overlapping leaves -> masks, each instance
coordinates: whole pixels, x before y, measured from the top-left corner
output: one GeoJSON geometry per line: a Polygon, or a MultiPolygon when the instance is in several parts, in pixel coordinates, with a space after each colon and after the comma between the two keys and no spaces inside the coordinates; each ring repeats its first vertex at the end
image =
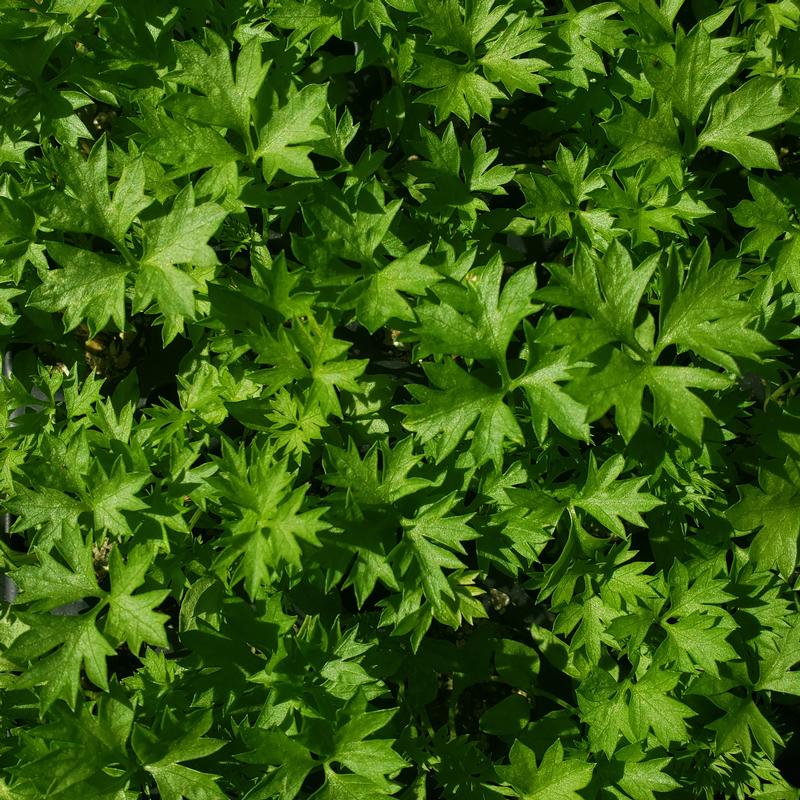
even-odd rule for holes
{"type": "Polygon", "coordinates": [[[8,576],[0,619],[0,798],[223,798],[549,797],[562,798],[797,797],[795,699],[800,694],[797,592],[800,431],[795,358],[800,274],[797,51],[800,14],[794,2],[712,4],[626,0],[589,4],[478,0],[315,0],[169,5],[48,0],[5,4],[0,25],[0,334],[5,357],[0,396],[0,501],[9,515],[0,566],[8,576]]]}

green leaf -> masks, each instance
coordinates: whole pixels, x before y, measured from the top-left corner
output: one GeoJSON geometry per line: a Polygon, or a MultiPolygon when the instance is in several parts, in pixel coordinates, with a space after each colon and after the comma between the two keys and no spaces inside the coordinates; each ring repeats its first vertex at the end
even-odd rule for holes
{"type": "Polygon", "coordinates": [[[41,610],[48,610],[80,600],[88,598],[101,598],[105,593],[99,588],[93,569],[90,552],[84,545],[76,528],[67,528],[62,538],[62,543],[71,542],[70,551],[76,556],[72,561],[72,569],[62,564],[42,549],[37,550],[38,566],[26,565],[14,571],[13,578],[20,588],[19,602],[26,603],[36,602],[36,607],[41,610]]]}
{"type": "Polygon", "coordinates": [[[367,359],[351,359],[345,358],[351,344],[334,336],[333,320],[327,315],[321,324],[312,318],[305,320],[293,320],[290,332],[283,328],[279,329],[275,337],[264,327],[249,338],[259,362],[274,365],[269,368],[252,372],[249,378],[265,385],[271,394],[293,381],[304,381],[310,388],[307,398],[318,403],[324,415],[343,416],[339,396],[341,392],[359,393],[361,389],[357,380],[363,373],[367,363],[367,359]]]}
{"type": "Polygon", "coordinates": [[[7,800],[223,800],[503,800],[800,799],[786,779],[795,748],[792,721],[800,686],[799,580],[800,378],[796,375],[800,311],[798,0],[612,0],[281,0],[189,3],[5,0],[0,13],[0,509],[5,514],[0,566],[0,798],[7,800]]]}
{"type": "Polygon", "coordinates": [[[355,798],[362,800],[384,800],[391,795],[382,786],[367,778],[354,774],[337,774],[330,769],[326,769],[326,781],[322,788],[314,794],[315,800],[351,800],[355,798]]]}
{"type": "Polygon", "coordinates": [[[254,160],[263,159],[262,169],[264,180],[270,182],[280,170],[291,176],[303,178],[316,178],[316,171],[308,156],[314,148],[309,144],[328,137],[326,131],[317,121],[326,106],[327,87],[317,84],[311,84],[291,96],[286,103],[273,110],[269,119],[259,130],[257,147],[254,154],[254,160]]]}
{"type": "Polygon", "coordinates": [[[113,195],[109,197],[108,174],[108,148],[105,136],[101,136],[95,143],[85,160],[73,149],[66,149],[57,162],[57,168],[69,192],[54,192],[45,197],[44,202],[51,226],[63,230],[98,234],[122,250],[126,233],[137,216],[152,203],[152,198],[145,196],[145,168],[142,158],[127,158],[114,188],[113,195]]]}
{"type": "Polygon", "coordinates": [[[188,185],[177,194],[168,213],[145,223],[143,227],[145,239],[141,263],[166,268],[176,264],[193,264],[204,267],[212,266],[217,263],[217,256],[207,242],[215,232],[226,215],[225,210],[214,203],[195,204],[195,197],[192,185],[188,185]]]}
{"type": "Polygon", "coordinates": [[[760,353],[772,347],[766,337],[749,327],[755,311],[748,303],[737,299],[746,286],[739,277],[740,265],[737,261],[720,262],[710,269],[710,248],[705,240],[695,252],[686,270],[687,276],[674,298],[664,303],[656,352],[662,352],[668,345],[675,344],[689,348],[710,361],[734,373],[739,371],[733,356],[742,356],[758,360],[760,353]]]}
{"type": "MultiPolygon", "coordinates": [[[[630,563],[620,563],[635,554],[630,551],[626,550],[616,558],[610,573],[600,587],[601,598],[610,605],[620,608],[638,608],[641,601],[645,601],[656,596],[653,586],[653,577],[644,573],[651,564],[636,560],[630,563]]],[[[651,495],[650,503],[656,502],[651,495]]],[[[640,493],[639,498],[644,499],[640,493]]]]}
{"type": "Polygon", "coordinates": [[[133,654],[138,654],[143,641],[162,648],[168,646],[164,622],[169,619],[168,615],[152,610],[156,606],[160,605],[169,593],[168,590],[156,590],[134,594],[144,581],[154,555],[145,546],[137,546],[128,554],[127,563],[123,562],[118,546],[112,550],[109,561],[109,571],[111,582],[108,614],[104,631],[110,638],[126,642],[133,654]]]}
{"type": "Polygon", "coordinates": [[[347,489],[349,500],[361,507],[374,506],[393,506],[403,498],[430,485],[431,480],[421,477],[413,477],[408,474],[422,461],[422,456],[414,453],[414,438],[409,436],[399,441],[393,448],[384,442],[374,444],[361,456],[355,442],[351,439],[346,450],[329,445],[327,450],[333,469],[327,472],[324,479],[326,484],[347,489]]]}
{"type": "Polygon", "coordinates": [[[445,621],[450,619],[451,613],[443,601],[444,596],[457,598],[447,579],[444,569],[457,570],[464,568],[464,563],[453,553],[466,554],[462,542],[477,539],[480,535],[467,524],[472,514],[454,516],[447,514],[454,502],[453,496],[446,496],[439,502],[421,512],[412,519],[403,520],[404,541],[418,563],[420,577],[425,595],[433,606],[434,614],[438,619],[445,621]]]}
{"type": "Polygon", "coordinates": [[[684,617],[698,613],[715,617],[729,618],[729,614],[720,607],[735,599],[735,595],[728,591],[729,580],[724,559],[718,555],[712,560],[705,560],[702,564],[690,563],[688,567],[681,561],[676,559],[672,564],[668,574],[670,610],[670,616],[684,617]]]}
{"type": "Polygon", "coordinates": [[[492,101],[504,97],[503,93],[469,66],[461,66],[449,60],[419,53],[416,58],[419,68],[410,79],[411,83],[429,90],[417,97],[417,102],[434,106],[437,125],[453,113],[468,124],[474,114],[488,120],[492,112],[492,101]]]}
{"type": "Polygon", "coordinates": [[[695,221],[713,214],[709,206],[699,198],[699,193],[693,190],[675,190],[668,182],[661,182],[656,189],[648,179],[646,172],[640,169],[634,176],[618,176],[618,182],[607,182],[606,188],[594,195],[594,199],[616,217],[612,233],[618,236],[620,230],[625,231],[634,247],[645,243],[658,246],[666,233],[682,239],[688,238],[685,227],[693,230],[700,225],[695,221]]]}
{"type": "Polygon", "coordinates": [[[19,140],[15,142],[5,131],[0,136],[0,163],[7,164],[12,163],[25,164],[25,153],[32,148],[36,146],[35,142],[19,140]]]}
{"type": "Polygon", "coordinates": [[[607,460],[598,470],[594,455],[590,452],[588,474],[584,486],[572,500],[573,505],[587,512],[608,529],[620,537],[624,537],[626,533],[622,520],[641,527],[647,526],[640,514],[651,510],[664,502],[648,493],[639,491],[648,478],[633,478],[617,480],[624,467],[624,458],[620,453],[607,460]]]}
{"type": "Polygon", "coordinates": [[[14,298],[24,293],[22,289],[0,289],[0,326],[7,327],[13,326],[19,318],[19,315],[14,313],[14,307],[10,301],[14,298]]]}
{"type": "Polygon", "coordinates": [[[414,315],[410,302],[404,298],[404,294],[419,296],[425,295],[428,289],[443,278],[436,270],[422,263],[429,250],[429,245],[424,245],[392,261],[370,276],[354,284],[352,288],[345,291],[340,300],[345,306],[354,308],[359,321],[371,334],[391,320],[414,321],[414,315]]]}
{"type": "Polygon", "coordinates": [[[236,72],[234,78],[228,45],[213,29],[206,27],[203,31],[203,43],[196,41],[183,41],[175,44],[180,66],[171,76],[172,79],[203,94],[172,94],[169,98],[169,107],[178,113],[206,124],[235,130],[244,140],[249,148],[250,142],[251,107],[266,76],[269,67],[261,62],[261,42],[258,37],[251,38],[242,47],[236,60],[236,72]]]}
{"type": "Polygon", "coordinates": [[[669,176],[675,186],[682,186],[682,148],[670,103],[661,103],[646,117],[632,106],[624,104],[622,114],[602,124],[611,142],[620,149],[613,162],[614,167],[619,168],[631,167],[646,161],[656,163],[664,174],[669,176]]]}
{"type": "MultiPolygon", "coordinates": [[[[594,596],[584,596],[580,605],[572,604],[559,616],[554,627],[554,632],[567,635],[577,621],[575,613],[580,612],[580,622],[575,629],[570,642],[572,651],[577,653],[581,648],[590,663],[598,663],[603,653],[602,643],[609,643],[609,638],[606,632],[610,623],[618,614],[616,610],[606,605],[600,597],[594,596]]],[[[584,536],[585,531],[579,528],[584,536]]]]}
{"type": "Polygon", "coordinates": [[[762,658],[758,681],[755,688],[761,690],[770,690],[800,696],[800,671],[791,669],[800,662],[800,621],[793,619],[781,633],[780,637],[763,648],[760,654],[762,658]]]}
{"type": "Polygon", "coordinates": [[[526,395],[530,410],[532,423],[539,443],[545,442],[547,438],[549,419],[563,433],[573,438],[585,441],[589,441],[589,427],[586,421],[586,407],[568,394],[560,383],[571,379],[569,352],[565,349],[530,358],[522,375],[512,383],[522,388],[526,395]]]}
{"type": "Polygon", "coordinates": [[[237,760],[250,764],[273,765],[277,767],[271,774],[259,779],[255,786],[260,795],[268,795],[273,791],[282,791],[288,799],[296,797],[307,775],[315,766],[316,762],[307,748],[281,731],[272,730],[268,731],[261,728],[243,729],[241,735],[248,746],[253,749],[237,756],[237,760]]]}
{"type": "Polygon", "coordinates": [[[149,136],[144,149],[146,154],[159,162],[171,167],[167,174],[172,180],[208,167],[221,167],[241,159],[241,153],[229,143],[221,132],[214,128],[200,124],[191,119],[181,117],[175,118],[168,115],[163,107],[143,105],[143,116],[137,123],[149,136]]]}
{"type": "Polygon", "coordinates": [[[578,247],[571,271],[557,264],[548,265],[557,282],[537,291],[536,298],[579,310],[590,316],[593,322],[581,332],[596,350],[607,342],[616,341],[624,342],[635,348],[640,346],[635,331],[635,320],[645,292],[658,264],[658,257],[647,258],[635,269],[630,254],[617,242],[613,242],[601,259],[586,247],[578,247]]]}
{"type": "Polygon", "coordinates": [[[793,290],[797,291],[800,286],[800,232],[796,228],[784,241],[776,260],[776,264],[775,277],[777,281],[788,281],[793,290]]]}
{"type": "Polygon", "coordinates": [[[619,686],[609,674],[601,669],[593,669],[581,684],[578,690],[578,701],[582,717],[589,725],[588,740],[592,752],[603,752],[610,757],[617,749],[620,737],[623,733],[628,738],[632,738],[629,728],[625,686],[619,686]]]}
{"type": "Polygon", "coordinates": [[[314,208],[306,220],[311,231],[312,236],[293,239],[293,246],[298,257],[321,267],[325,282],[332,279],[340,286],[348,286],[353,276],[340,259],[357,262],[370,273],[375,267],[376,251],[387,249],[385,244],[391,237],[389,230],[403,203],[399,198],[386,203],[386,193],[377,179],[368,183],[354,186],[343,194],[337,191],[330,182],[325,184],[325,202],[314,208]],[[324,239],[327,244],[324,252],[319,248],[319,239],[324,239]]]}
{"type": "Polygon", "coordinates": [[[502,639],[495,650],[494,661],[497,674],[499,678],[512,686],[525,690],[530,688],[535,684],[540,668],[540,660],[536,650],[523,643],[510,639],[502,639]]]}
{"type": "Polygon", "coordinates": [[[541,46],[542,33],[532,27],[524,16],[519,16],[496,37],[488,42],[487,51],[480,59],[480,63],[487,78],[494,83],[501,83],[509,95],[517,91],[533,94],[541,94],[540,86],[548,80],[539,73],[550,65],[541,58],[519,57],[541,46]]]}
{"type": "Polygon", "coordinates": [[[727,639],[734,626],[725,624],[725,620],[718,620],[699,612],[695,612],[673,622],[662,622],[662,626],[667,633],[667,638],[659,649],[670,662],[687,671],[691,670],[693,663],[708,674],[718,676],[718,663],[726,664],[737,659],[737,653],[727,639]]]}
{"type": "Polygon", "coordinates": [[[184,319],[193,319],[195,315],[195,292],[199,287],[193,279],[179,268],[170,264],[161,264],[146,262],[139,267],[136,277],[133,308],[135,313],[147,310],[155,299],[158,309],[164,317],[163,341],[166,346],[182,330],[184,319]]]}
{"type": "Polygon", "coordinates": [[[334,745],[333,759],[356,775],[369,779],[379,786],[383,785],[387,791],[392,791],[394,787],[385,776],[395,774],[409,763],[392,748],[393,739],[376,739],[367,737],[386,726],[395,713],[396,708],[377,711],[369,711],[349,721],[336,731],[334,745]]]}
{"type": "Polygon", "coordinates": [[[6,658],[24,668],[23,674],[14,684],[19,689],[41,686],[39,697],[41,709],[45,711],[58,699],[64,699],[73,710],[78,696],[81,667],[85,669],[87,677],[101,689],[108,690],[106,658],[115,655],[116,651],[95,626],[95,614],[89,612],[79,617],[67,617],[21,613],[18,617],[31,628],[13,641],[12,645],[5,653],[6,658]]]}
{"type": "Polygon", "coordinates": [[[739,501],[728,510],[726,516],[737,531],[744,532],[758,530],[750,545],[750,551],[755,561],[764,568],[777,567],[785,578],[789,577],[796,568],[798,560],[798,536],[800,532],[800,522],[797,515],[797,510],[800,503],[800,470],[793,460],[788,460],[782,465],[774,463],[760,467],[758,486],[746,485],[739,487],[739,501]]]}
{"type": "Polygon", "coordinates": [[[521,733],[529,721],[530,715],[530,703],[518,694],[512,694],[489,709],[480,717],[479,723],[481,730],[491,735],[507,736],[521,733]]]}
{"type": "Polygon", "coordinates": [[[270,12],[270,21],[276,26],[294,31],[289,41],[294,42],[301,41],[307,38],[312,52],[322,46],[333,36],[340,37],[341,31],[342,11],[325,0],[281,0],[279,6],[270,12]]]}
{"type": "Polygon", "coordinates": [[[203,286],[175,265],[190,264],[195,267],[213,267],[217,262],[217,256],[208,241],[228,212],[214,203],[195,204],[193,187],[189,184],[175,197],[172,207],[168,213],[144,224],[144,248],[136,278],[133,305],[134,314],[147,309],[155,298],[158,308],[165,319],[163,337],[164,345],[168,344],[182,328],[184,319],[192,319],[196,313],[194,292],[203,286]]]}
{"type": "MultiPolygon", "coordinates": [[[[271,437],[289,453],[299,456],[309,452],[309,446],[322,438],[322,429],[326,427],[326,420],[318,404],[312,400],[301,407],[300,400],[284,390],[280,390],[272,400],[270,408],[266,413],[266,418],[271,437]]],[[[242,408],[233,402],[225,405],[235,416],[246,424],[246,420],[237,415],[236,408],[242,408]]],[[[241,401],[247,404],[251,401],[241,401]]]]}
{"type": "Polygon", "coordinates": [[[775,744],[783,746],[783,741],[778,733],[763,715],[750,697],[739,697],[729,694],[714,696],[713,702],[725,712],[724,716],[707,725],[716,732],[716,751],[721,752],[730,752],[739,748],[747,759],[751,756],[753,738],[771,759],[775,756],[775,744]]]}
{"type": "Polygon", "coordinates": [[[500,290],[503,268],[500,258],[495,257],[484,267],[472,271],[466,276],[467,289],[462,295],[450,294],[444,295],[445,303],[421,303],[415,311],[419,324],[416,330],[424,343],[421,349],[423,355],[430,353],[451,353],[471,358],[492,359],[504,370],[506,359],[506,352],[520,321],[537,309],[531,300],[536,287],[535,271],[531,268],[525,268],[514,273],[500,290]]]}
{"type": "Polygon", "coordinates": [[[615,218],[605,209],[592,203],[592,194],[604,185],[601,169],[589,169],[589,150],[583,147],[576,155],[560,143],[554,160],[545,162],[546,174],[533,173],[529,175],[520,175],[516,179],[526,198],[526,204],[522,207],[521,212],[537,221],[538,228],[552,236],[573,236],[600,249],[605,249],[613,237],[612,228],[615,218]]]}
{"type": "Polygon", "coordinates": [[[741,243],[739,253],[743,254],[755,251],[759,253],[759,258],[763,260],[770,245],[780,236],[791,231],[793,227],[785,206],[768,184],[750,177],[748,181],[748,187],[753,200],[743,200],[730,211],[738,226],[756,229],[749,233],[741,243]]]}
{"type": "Polygon", "coordinates": [[[651,366],[634,360],[617,350],[613,350],[609,359],[598,369],[577,380],[571,393],[589,407],[587,421],[597,420],[614,406],[616,424],[626,441],[630,440],[639,428],[642,420],[642,398],[644,389],[648,388],[654,399],[654,422],[665,419],[678,431],[696,442],[701,442],[704,420],[714,418],[713,412],[691,389],[724,389],[730,386],[730,380],[716,372],[696,367],[651,366]]]}
{"type": "Polygon", "coordinates": [[[776,127],[793,116],[796,110],[781,105],[782,89],[781,84],[766,77],[756,77],[748,81],[731,94],[722,96],[713,104],[708,122],[698,137],[698,148],[710,147],[733,155],[746,168],[780,169],[780,165],[772,145],[750,134],[776,127]]]}
{"type": "Polygon", "coordinates": [[[591,780],[594,766],[576,758],[564,758],[563,748],[559,739],[549,747],[542,758],[541,763],[537,766],[535,753],[517,739],[510,750],[510,766],[497,767],[498,775],[526,800],[535,800],[540,797],[552,798],[552,800],[581,800],[581,795],[577,793],[588,786],[591,780]]]}
{"type": "Polygon", "coordinates": [[[145,768],[154,777],[161,796],[165,800],[225,800],[225,795],[215,783],[216,776],[211,775],[192,769],[180,764],[168,764],[164,765],[150,765],[145,768]]]}
{"type": "Polygon", "coordinates": [[[270,582],[278,567],[283,564],[301,566],[302,544],[319,546],[318,533],[329,526],[320,519],[326,508],[303,509],[306,488],[292,488],[293,476],[288,470],[286,460],[277,460],[269,447],[251,448],[247,457],[243,450],[236,451],[226,445],[219,482],[222,497],[229,509],[226,514],[230,519],[216,562],[217,567],[230,572],[232,584],[244,581],[248,596],[255,598],[262,584],[270,582]]]}
{"type": "Polygon", "coordinates": [[[615,763],[620,763],[617,759],[624,755],[626,759],[622,761],[623,775],[617,782],[616,786],[624,792],[624,796],[633,800],[656,800],[655,793],[667,793],[681,788],[681,784],[663,770],[671,763],[672,759],[668,758],[660,758],[642,759],[641,750],[635,745],[623,749],[616,754],[615,763]]]}
{"type": "Polygon", "coordinates": [[[586,89],[589,85],[587,72],[602,75],[606,74],[602,56],[591,46],[595,44],[604,51],[609,54],[625,43],[625,22],[608,18],[619,12],[616,4],[609,2],[601,2],[592,4],[579,10],[570,9],[557,29],[558,36],[566,45],[568,56],[566,68],[555,74],[574,85],[586,89]]]}
{"type": "Polygon", "coordinates": [[[187,767],[179,762],[202,758],[219,750],[226,742],[204,736],[212,724],[213,718],[210,712],[199,712],[182,721],[180,732],[172,730],[173,737],[161,739],[152,732],[138,725],[134,727],[132,738],[133,749],[144,769],[154,777],[161,795],[166,800],[224,800],[225,795],[216,784],[218,776],[187,767]]]}
{"type": "Polygon", "coordinates": [[[715,92],[734,76],[742,61],[742,56],[729,52],[730,40],[711,37],[704,24],[699,23],[684,37],[677,43],[674,66],[664,77],[664,89],[671,101],[674,108],[685,116],[692,125],[696,124],[715,92]]]}
{"type": "Polygon", "coordinates": [[[433,449],[437,462],[442,462],[467,436],[468,431],[474,430],[469,448],[478,465],[491,461],[499,465],[502,459],[505,440],[520,444],[524,444],[524,436],[510,408],[504,403],[504,391],[492,388],[463,370],[450,359],[437,364],[426,364],[424,368],[433,388],[417,384],[407,387],[416,403],[396,406],[404,416],[403,424],[406,429],[415,433],[423,444],[433,441],[433,449]]]}
{"type": "Polygon", "coordinates": [[[86,250],[59,243],[53,242],[48,244],[48,252],[62,268],[51,270],[45,274],[44,282],[33,290],[28,302],[34,307],[53,312],[62,311],[65,330],[72,330],[85,321],[89,329],[89,333],[92,338],[111,321],[120,330],[124,330],[126,317],[125,304],[126,278],[131,268],[123,263],[86,250]]]}
{"type": "Polygon", "coordinates": [[[16,487],[14,496],[5,503],[7,509],[16,516],[13,531],[23,531],[41,527],[36,539],[44,551],[49,551],[54,543],[60,540],[66,530],[77,528],[80,514],[85,510],[85,506],[66,493],[51,487],[40,487],[35,491],[21,485],[16,487]]]}
{"type": "Polygon", "coordinates": [[[456,48],[469,55],[474,53],[475,48],[503,17],[505,9],[504,5],[495,8],[495,0],[477,0],[468,4],[463,12],[458,0],[414,0],[414,4],[420,15],[418,24],[428,29],[431,33],[430,41],[446,48],[456,48]]]}
{"type": "Polygon", "coordinates": [[[91,488],[87,493],[85,501],[87,506],[93,513],[95,528],[104,529],[118,536],[125,537],[130,536],[132,532],[127,519],[121,512],[126,511],[136,512],[147,508],[146,503],[137,495],[150,479],[150,473],[126,471],[122,459],[118,459],[112,467],[111,474],[107,474],[99,462],[95,462],[92,478],[91,488]]]}
{"type": "MultiPolygon", "coordinates": [[[[127,760],[126,745],[133,721],[134,711],[115,685],[111,694],[101,694],[96,704],[96,714],[92,714],[89,703],[82,703],[72,711],[58,704],[49,710],[46,737],[51,743],[50,747],[23,765],[20,771],[21,776],[42,795],[80,792],[85,798],[106,797],[120,789],[120,781],[109,776],[105,770],[114,765],[113,769],[127,760]]],[[[17,794],[4,795],[0,788],[0,798],[13,800],[22,796],[17,794]]]]}
{"type": "Polygon", "coordinates": [[[652,665],[647,673],[630,688],[629,720],[634,736],[642,740],[651,730],[659,742],[665,747],[669,747],[671,742],[683,742],[689,739],[685,719],[694,715],[692,710],[686,705],[670,696],[680,679],[680,674],[659,669],[652,665]]]}

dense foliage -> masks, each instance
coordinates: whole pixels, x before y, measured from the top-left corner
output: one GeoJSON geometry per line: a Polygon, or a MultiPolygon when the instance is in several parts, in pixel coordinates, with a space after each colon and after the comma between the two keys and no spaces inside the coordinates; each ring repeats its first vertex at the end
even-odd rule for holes
{"type": "Polygon", "coordinates": [[[6,367],[0,393],[0,495],[9,524],[1,555],[11,602],[0,605],[0,797],[4,800],[269,800],[578,799],[797,798],[800,712],[798,308],[800,304],[800,4],[795,0],[613,0],[193,0],[181,7],[159,0],[0,0],[0,336],[6,367]]]}

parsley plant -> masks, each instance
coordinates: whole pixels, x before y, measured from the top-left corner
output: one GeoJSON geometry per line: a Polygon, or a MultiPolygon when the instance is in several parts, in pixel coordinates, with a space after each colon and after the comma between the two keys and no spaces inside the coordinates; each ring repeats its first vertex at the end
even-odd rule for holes
{"type": "Polygon", "coordinates": [[[0,797],[4,800],[503,800],[797,800],[800,781],[800,574],[800,347],[800,1],[791,0],[195,0],[178,6],[161,0],[0,0],[0,451],[0,498],[7,521],[0,554],[5,600],[0,607],[0,797]]]}

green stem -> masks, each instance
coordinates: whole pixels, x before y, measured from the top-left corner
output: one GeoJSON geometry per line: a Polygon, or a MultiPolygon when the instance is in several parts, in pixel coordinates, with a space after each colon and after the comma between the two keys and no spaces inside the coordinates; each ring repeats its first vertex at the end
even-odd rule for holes
{"type": "Polygon", "coordinates": [[[243,138],[248,158],[251,163],[254,167],[256,163],[255,154],[255,147],[252,138],[252,132],[250,127],[244,132],[243,138]]]}
{"type": "Polygon", "coordinates": [[[578,709],[566,701],[554,694],[546,690],[535,688],[527,690],[527,694],[535,696],[540,696],[550,700],[558,705],[574,714],[578,714],[578,709]]]}
{"type": "Polygon", "coordinates": [[[774,402],[794,386],[800,384],[800,375],[797,375],[777,388],[773,393],[768,396],[765,402],[765,407],[770,402],[774,402]]]}
{"type": "Polygon", "coordinates": [[[132,269],[137,268],[139,263],[135,256],[131,252],[124,242],[115,240],[112,242],[119,252],[126,264],[132,269]]]}
{"type": "Polygon", "coordinates": [[[501,378],[504,393],[507,393],[514,388],[515,381],[512,381],[505,359],[502,359],[497,362],[501,378]]]}

